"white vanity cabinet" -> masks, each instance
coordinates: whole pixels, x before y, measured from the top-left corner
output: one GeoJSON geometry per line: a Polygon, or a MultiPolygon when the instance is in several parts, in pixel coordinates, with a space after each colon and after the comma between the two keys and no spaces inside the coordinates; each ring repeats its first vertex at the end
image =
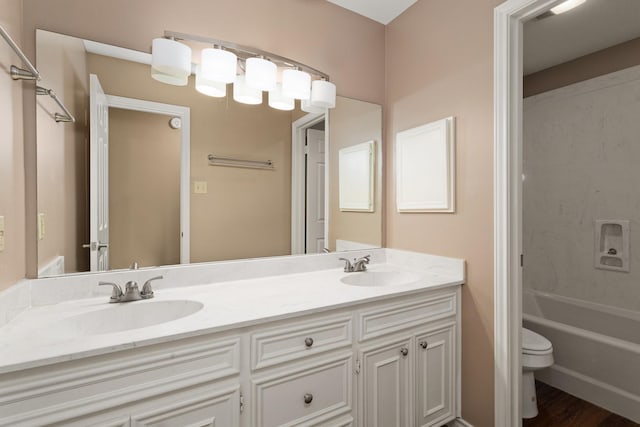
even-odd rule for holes
{"type": "Polygon", "coordinates": [[[358,426],[363,427],[402,427],[411,426],[422,427],[439,426],[455,418],[458,412],[457,404],[459,361],[459,338],[457,326],[459,322],[459,292],[448,291],[427,296],[408,302],[373,309],[360,313],[361,342],[358,352],[358,368],[361,372],[358,384],[359,406],[358,426]]]}
{"type": "Polygon", "coordinates": [[[121,427],[256,427],[301,426],[418,427],[439,426],[459,416],[459,317],[460,285],[440,289],[424,290],[300,314],[291,313],[276,320],[255,321],[251,324],[188,338],[164,339],[159,343],[124,350],[112,349],[106,353],[0,375],[0,426],[35,426],[39,425],[121,427]]]}

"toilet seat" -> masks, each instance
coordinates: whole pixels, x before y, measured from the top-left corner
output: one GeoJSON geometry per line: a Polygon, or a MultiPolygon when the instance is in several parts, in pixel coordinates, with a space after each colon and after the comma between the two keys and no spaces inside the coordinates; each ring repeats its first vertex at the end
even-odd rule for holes
{"type": "Polygon", "coordinates": [[[550,341],[544,337],[526,328],[522,328],[522,352],[526,354],[539,355],[543,355],[551,353],[553,350],[552,345],[550,341]]]}

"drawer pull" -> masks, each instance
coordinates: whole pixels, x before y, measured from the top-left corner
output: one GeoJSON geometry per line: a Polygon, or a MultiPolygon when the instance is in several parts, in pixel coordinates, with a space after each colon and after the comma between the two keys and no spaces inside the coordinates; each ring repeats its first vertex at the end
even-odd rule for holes
{"type": "Polygon", "coordinates": [[[402,356],[407,356],[409,351],[408,352],[408,348],[404,347],[400,349],[400,352],[402,356]]]}
{"type": "Polygon", "coordinates": [[[306,393],[303,398],[304,398],[304,403],[308,405],[309,404],[311,403],[313,399],[313,395],[309,393],[306,393]]]}
{"type": "Polygon", "coordinates": [[[309,337],[305,339],[305,346],[311,348],[314,342],[313,338],[309,337]]]}
{"type": "Polygon", "coordinates": [[[420,345],[422,349],[426,349],[428,346],[428,342],[426,341],[422,341],[418,343],[420,344],[418,345],[420,345]]]}

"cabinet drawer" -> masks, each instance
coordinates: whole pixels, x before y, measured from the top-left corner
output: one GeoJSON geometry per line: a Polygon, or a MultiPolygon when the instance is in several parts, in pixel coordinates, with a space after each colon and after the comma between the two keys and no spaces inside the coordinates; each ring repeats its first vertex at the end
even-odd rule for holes
{"type": "Polygon", "coordinates": [[[338,358],[328,359],[322,362],[311,365],[302,365],[293,370],[275,375],[253,380],[253,426],[258,427],[326,425],[326,421],[351,411],[352,381],[352,355],[348,354],[338,358]]]}
{"type": "Polygon", "coordinates": [[[193,392],[186,394],[174,394],[169,401],[165,400],[159,400],[151,404],[155,407],[143,413],[136,413],[131,416],[131,427],[170,427],[174,426],[197,427],[239,427],[240,399],[239,386],[220,390],[212,386],[208,390],[193,392]]]}
{"type": "Polygon", "coordinates": [[[392,333],[420,325],[456,314],[456,292],[450,292],[407,303],[405,303],[361,312],[359,316],[359,340],[362,341],[392,333]]]}
{"type": "Polygon", "coordinates": [[[267,330],[252,334],[251,341],[251,355],[252,369],[258,369],[286,362],[293,361],[308,356],[352,345],[352,320],[349,316],[337,318],[326,318],[307,323],[267,330]]]}

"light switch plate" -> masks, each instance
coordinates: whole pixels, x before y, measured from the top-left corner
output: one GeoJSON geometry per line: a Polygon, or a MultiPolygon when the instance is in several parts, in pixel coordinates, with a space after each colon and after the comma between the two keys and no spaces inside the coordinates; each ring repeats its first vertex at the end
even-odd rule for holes
{"type": "Polygon", "coordinates": [[[207,182],[205,181],[194,181],[194,193],[197,194],[207,194],[208,190],[207,189],[207,182]]]}
{"type": "Polygon", "coordinates": [[[4,239],[5,233],[5,227],[4,216],[0,216],[0,252],[5,250],[5,245],[5,237],[4,239]]]}
{"type": "Polygon", "coordinates": [[[45,233],[45,214],[43,213],[38,213],[37,222],[38,240],[43,240],[45,233]]]}

